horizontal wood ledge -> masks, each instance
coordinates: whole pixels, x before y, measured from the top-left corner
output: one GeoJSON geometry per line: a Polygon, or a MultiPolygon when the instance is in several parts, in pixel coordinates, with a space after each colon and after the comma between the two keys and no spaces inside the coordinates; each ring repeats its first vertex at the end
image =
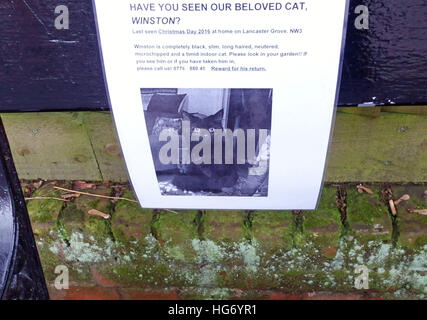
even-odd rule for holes
{"type": "MultiPolygon", "coordinates": [[[[111,117],[109,112],[51,112],[47,113],[18,113],[1,115],[8,137],[19,176],[22,179],[110,181],[125,182],[128,178],[120,151],[111,117]]],[[[348,108],[339,108],[336,119],[326,177],[326,182],[381,182],[422,183],[427,182],[427,107],[399,107],[348,108]]]]}

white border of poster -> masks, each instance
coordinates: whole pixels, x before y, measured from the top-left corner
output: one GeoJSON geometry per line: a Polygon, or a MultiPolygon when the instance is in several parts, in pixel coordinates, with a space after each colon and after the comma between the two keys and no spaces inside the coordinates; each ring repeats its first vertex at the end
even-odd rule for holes
{"type": "MultiPolygon", "coordinates": [[[[188,209],[219,209],[312,210],[317,206],[322,188],[338,95],[347,23],[348,0],[264,1],[215,0],[181,1],[167,0],[129,1],[93,0],[106,86],[117,132],[133,189],[142,207],[149,208],[188,209]],[[152,133],[166,121],[171,127],[174,120],[157,115],[152,119],[147,116],[154,107],[164,110],[165,101],[169,101],[168,108],[175,108],[181,118],[185,114],[212,133],[210,127],[214,121],[220,121],[224,130],[239,123],[245,130],[265,115],[256,108],[256,104],[265,107],[270,118],[268,130],[268,179],[254,192],[245,191],[252,182],[250,174],[255,165],[245,165],[246,173],[237,175],[221,173],[221,179],[203,162],[203,169],[194,170],[192,149],[194,144],[189,142],[190,165],[183,165],[184,124],[174,132],[179,132],[180,152],[177,167],[181,175],[197,171],[200,190],[195,189],[190,180],[166,180],[171,167],[154,161],[153,135],[157,140],[168,141],[152,133]],[[216,182],[225,185],[219,191],[212,189],[216,182]],[[174,185],[184,186],[178,191],[174,185]],[[164,170],[160,181],[159,170],[164,170]]],[[[256,157],[260,158],[261,149],[267,144],[260,138],[256,148],[256,157]]],[[[190,127],[191,141],[194,133],[201,133],[196,128],[190,127]]]]}

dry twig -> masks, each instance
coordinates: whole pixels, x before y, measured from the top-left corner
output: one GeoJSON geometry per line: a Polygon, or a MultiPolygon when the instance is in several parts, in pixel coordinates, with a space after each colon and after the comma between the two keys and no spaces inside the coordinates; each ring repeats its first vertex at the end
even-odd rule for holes
{"type": "Polygon", "coordinates": [[[138,203],[138,201],[126,198],[118,197],[107,196],[103,195],[99,195],[86,192],[79,191],[67,189],[66,188],[58,187],[54,186],[55,189],[71,193],[90,196],[95,197],[108,199],[113,200],[123,200],[131,202],[138,203]]]}
{"type": "Polygon", "coordinates": [[[70,201],[65,199],[53,197],[47,197],[39,196],[37,197],[29,197],[25,198],[24,197],[25,201],[36,200],[56,200],[65,202],[69,202],[70,201]]]}
{"type": "MultiPolygon", "coordinates": [[[[86,192],[72,190],[60,187],[58,187],[54,186],[55,189],[67,192],[73,193],[95,197],[113,200],[117,201],[118,200],[122,200],[131,202],[136,203],[138,203],[138,201],[126,198],[121,197],[117,197],[101,195],[94,194],[86,192]]],[[[166,209],[163,210],[176,214],[178,214],[178,212],[172,210],[166,209]]]]}

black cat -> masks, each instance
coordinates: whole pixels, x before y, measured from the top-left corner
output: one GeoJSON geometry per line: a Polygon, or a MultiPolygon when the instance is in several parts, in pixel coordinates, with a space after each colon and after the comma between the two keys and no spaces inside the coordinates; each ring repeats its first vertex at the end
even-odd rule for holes
{"type": "MultiPolygon", "coordinates": [[[[182,190],[197,192],[203,191],[217,193],[222,192],[224,188],[230,188],[234,186],[240,176],[247,176],[248,170],[247,165],[226,164],[214,164],[214,129],[222,129],[223,109],[215,114],[204,118],[197,114],[193,114],[183,111],[183,121],[190,121],[190,133],[202,129],[207,129],[211,138],[211,164],[203,164],[197,165],[193,163],[189,164],[179,165],[180,175],[175,176],[172,182],[174,185],[182,190]]],[[[199,142],[197,141],[191,141],[191,151],[199,142]]],[[[234,141],[234,163],[236,160],[236,144],[234,141]]],[[[225,144],[223,140],[223,157],[225,153],[225,144]]]]}

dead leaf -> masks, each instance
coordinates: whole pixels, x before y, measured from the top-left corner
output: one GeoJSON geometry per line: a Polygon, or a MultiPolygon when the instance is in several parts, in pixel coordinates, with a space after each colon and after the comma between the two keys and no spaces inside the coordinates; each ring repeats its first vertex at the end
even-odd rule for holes
{"type": "Polygon", "coordinates": [[[66,199],[72,198],[76,198],[80,197],[81,194],[75,193],[66,193],[68,194],[63,194],[62,193],[61,198],[66,199]]]}
{"type": "Polygon", "coordinates": [[[37,189],[40,188],[43,183],[43,182],[41,179],[40,181],[32,183],[32,186],[37,189]]]}
{"type": "Polygon", "coordinates": [[[363,185],[359,185],[357,186],[359,193],[364,193],[363,192],[363,190],[364,191],[369,194],[373,194],[374,192],[370,189],[366,187],[363,186],[363,185]],[[359,192],[361,191],[362,191],[362,192],[359,192]]]}
{"type": "Polygon", "coordinates": [[[395,216],[397,215],[397,211],[393,200],[389,200],[389,203],[392,215],[395,216]]]}
{"type": "Polygon", "coordinates": [[[73,189],[78,189],[80,190],[85,189],[96,189],[96,184],[94,183],[88,183],[84,181],[74,181],[73,184],[73,189]]]}
{"type": "Polygon", "coordinates": [[[105,219],[109,219],[111,216],[108,214],[102,212],[95,209],[92,209],[88,211],[88,214],[93,215],[95,215],[101,217],[105,219]]]}
{"type": "Polygon", "coordinates": [[[407,210],[411,213],[417,213],[423,215],[427,215],[427,209],[409,209],[407,210]]]}
{"type": "Polygon", "coordinates": [[[410,199],[410,196],[407,194],[403,195],[400,199],[406,201],[410,199]]]}
{"type": "Polygon", "coordinates": [[[411,197],[407,194],[404,195],[398,199],[399,200],[394,201],[395,205],[397,205],[403,201],[408,201],[410,198],[411,197]]]}

